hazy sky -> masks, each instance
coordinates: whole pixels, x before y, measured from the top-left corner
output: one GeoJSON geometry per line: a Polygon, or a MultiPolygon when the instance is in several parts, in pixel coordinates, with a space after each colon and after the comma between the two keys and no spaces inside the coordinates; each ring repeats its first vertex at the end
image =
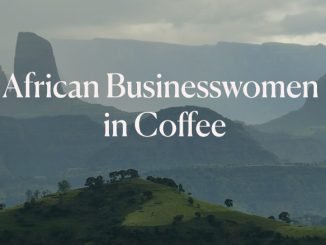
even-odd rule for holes
{"type": "Polygon", "coordinates": [[[306,44],[326,43],[326,0],[320,0],[173,0],[0,0],[0,19],[1,43],[0,54],[4,57],[8,56],[9,51],[13,49],[17,32],[22,31],[30,31],[35,32],[49,39],[57,38],[74,39],[91,39],[96,37],[121,38],[191,44],[212,44],[219,41],[252,42],[256,43],[273,41],[282,42],[290,42],[306,44]]]}

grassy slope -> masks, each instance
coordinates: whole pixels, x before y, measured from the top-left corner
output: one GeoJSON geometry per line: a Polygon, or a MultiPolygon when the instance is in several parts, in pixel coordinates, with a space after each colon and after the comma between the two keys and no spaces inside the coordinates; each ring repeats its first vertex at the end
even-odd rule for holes
{"type": "Polygon", "coordinates": [[[245,214],[219,205],[214,205],[195,199],[194,205],[189,205],[187,200],[189,196],[170,189],[171,188],[146,182],[142,180],[137,180],[137,185],[142,185],[144,188],[153,190],[153,199],[143,205],[142,209],[140,209],[128,214],[123,224],[127,226],[139,226],[144,227],[169,225],[176,214],[180,214],[184,215],[184,221],[188,221],[194,219],[194,213],[199,212],[204,216],[211,214],[215,215],[218,218],[224,220],[229,220],[243,223],[252,222],[265,229],[279,232],[285,235],[297,237],[312,236],[326,237],[326,228],[312,227],[303,227],[292,225],[288,225],[282,222],[269,220],[269,219],[258,216],[245,214]],[[196,207],[199,203],[200,208],[196,207]]]}
{"type": "MultiPolygon", "coordinates": [[[[296,237],[311,236],[316,236],[326,238],[326,229],[322,228],[301,227],[289,225],[257,216],[249,215],[219,206],[195,200],[193,206],[187,202],[188,196],[168,187],[139,179],[135,179],[121,183],[113,184],[105,190],[105,193],[113,193],[107,195],[106,199],[110,203],[115,202],[115,214],[122,218],[122,225],[126,227],[135,228],[143,228],[157,226],[166,226],[171,224],[175,216],[179,214],[184,215],[184,222],[195,220],[194,212],[200,212],[203,217],[213,213],[218,220],[233,221],[244,224],[253,223],[265,230],[271,230],[279,232],[284,235],[296,237]],[[127,199],[123,198],[118,201],[116,197],[125,190],[135,190],[139,193],[148,190],[153,191],[153,198],[141,205],[126,205],[127,199]]],[[[22,213],[22,207],[20,206],[0,212],[0,230],[9,230],[22,236],[30,231],[33,234],[44,234],[50,230],[60,232],[68,230],[74,234],[74,237],[80,238],[92,228],[100,219],[93,217],[97,215],[111,217],[105,213],[95,207],[90,209],[84,201],[81,202],[80,196],[86,191],[81,189],[72,191],[62,196],[55,194],[42,199],[38,203],[43,209],[60,204],[60,207],[70,211],[65,215],[45,218],[33,212],[26,212],[22,213]]]]}

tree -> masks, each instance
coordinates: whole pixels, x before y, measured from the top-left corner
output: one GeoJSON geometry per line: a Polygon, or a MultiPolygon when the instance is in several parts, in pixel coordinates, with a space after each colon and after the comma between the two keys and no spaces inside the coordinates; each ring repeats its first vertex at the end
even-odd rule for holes
{"type": "Polygon", "coordinates": [[[96,178],[94,177],[89,177],[86,179],[85,186],[91,189],[94,188],[96,182],[96,178]]]}
{"type": "Polygon", "coordinates": [[[268,219],[272,220],[276,220],[274,216],[269,216],[268,219]]]}
{"type": "Polygon", "coordinates": [[[43,190],[42,193],[42,197],[45,197],[50,194],[50,191],[48,190],[43,190]]]}
{"type": "Polygon", "coordinates": [[[231,199],[226,199],[224,203],[226,207],[230,208],[233,207],[233,200],[231,199]]]}
{"type": "Polygon", "coordinates": [[[4,203],[0,203],[0,210],[1,210],[5,209],[6,205],[4,203]]]}
{"type": "Polygon", "coordinates": [[[139,178],[139,174],[137,170],[133,169],[127,169],[129,170],[124,170],[114,171],[109,173],[110,182],[113,183],[119,181],[121,181],[127,179],[139,178]]]}
{"type": "Polygon", "coordinates": [[[178,190],[181,192],[185,192],[185,191],[182,184],[179,184],[178,186],[178,190]]]}
{"type": "Polygon", "coordinates": [[[174,180],[168,178],[164,178],[149,176],[146,178],[149,182],[150,181],[154,183],[165,185],[173,188],[178,189],[178,185],[176,184],[174,180]]]}
{"type": "Polygon", "coordinates": [[[109,173],[110,182],[113,183],[117,181],[118,179],[118,173],[115,171],[109,173]]]}
{"type": "Polygon", "coordinates": [[[71,187],[70,183],[66,180],[61,180],[63,181],[58,182],[58,191],[61,193],[65,193],[69,191],[71,187]]]}
{"type": "Polygon", "coordinates": [[[97,176],[95,180],[96,189],[97,188],[102,188],[104,184],[104,178],[101,176],[97,176]]]}
{"type": "Polygon", "coordinates": [[[85,181],[85,186],[86,186],[91,189],[101,189],[104,185],[104,180],[102,176],[98,176],[95,178],[96,177],[91,177],[87,178],[86,183],[85,181]]]}
{"type": "Polygon", "coordinates": [[[287,223],[290,223],[291,222],[290,215],[288,212],[281,212],[279,215],[279,220],[283,221],[287,223]]]}
{"type": "Polygon", "coordinates": [[[40,190],[36,189],[33,194],[33,196],[36,200],[39,199],[40,195],[40,190]]]}
{"type": "Polygon", "coordinates": [[[31,202],[31,201],[33,197],[33,191],[29,189],[28,189],[25,194],[26,196],[26,202],[31,202]]]}
{"type": "Polygon", "coordinates": [[[133,169],[128,169],[126,172],[127,177],[132,178],[139,178],[139,174],[137,170],[133,169]]]}
{"type": "Polygon", "coordinates": [[[191,197],[189,197],[188,200],[187,200],[190,205],[193,205],[194,203],[194,199],[191,197]]]}

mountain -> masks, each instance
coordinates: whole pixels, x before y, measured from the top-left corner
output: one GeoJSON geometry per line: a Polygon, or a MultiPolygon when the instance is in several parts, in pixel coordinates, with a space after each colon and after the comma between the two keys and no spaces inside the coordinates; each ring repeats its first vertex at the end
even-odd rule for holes
{"type": "MultiPolygon", "coordinates": [[[[127,120],[131,120],[134,116],[134,114],[121,111],[113,107],[87,103],[78,99],[59,99],[57,98],[47,99],[41,96],[41,98],[19,99],[14,98],[16,94],[14,94],[7,99],[1,98],[0,115],[4,116],[25,117],[49,116],[62,115],[86,115],[98,122],[102,122],[104,118],[104,113],[109,112],[114,117],[127,120]]],[[[45,39],[33,33],[23,32],[18,34],[15,57],[14,72],[22,91],[24,91],[24,83],[26,74],[32,71],[36,72],[37,76],[33,80],[45,81],[49,80],[45,75],[50,74],[53,76],[50,80],[55,82],[60,81],[59,72],[58,72],[54,55],[51,44],[45,39]]],[[[60,87],[58,91],[63,90],[60,87]]],[[[34,93],[32,89],[30,93],[34,93]]]]}
{"type": "Polygon", "coordinates": [[[238,210],[264,216],[274,215],[286,210],[294,217],[306,215],[318,215],[326,217],[326,210],[325,206],[326,198],[323,191],[326,187],[326,182],[325,178],[326,170],[325,165],[314,166],[294,164],[290,165],[270,166],[255,166],[233,167],[192,167],[167,170],[156,170],[144,173],[145,175],[160,176],[165,176],[179,181],[188,192],[201,199],[213,203],[222,203],[226,197],[233,199],[234,205],[238,210]]]}
{"type": "Polygon", "coordinates": [[[154,244],[162,245],[167,244],[175,245],[180,244],[198,245],[229,244],[237,244],[241,245],[250,244],[277,244],[281,245],[290,244],[320,245],[325,243],[326,232],[323,228],[315,229],[286,224],[282,222],[238,212],[233,209],[206,203],[191,197],[179,191],[175,188],[145,180],[134,178],[107,184],[99,182],[91,187],[47,195],[42,198],[32,198],[22,206],[11,209],[0,211],[0,242],[4,244],[64,244],[110,244],[114,245],[123,244],[145,245],[154,244]]]}
{"type": "MultiPolygon", "coordinates": [[[[157,113],[157,121],[150,117],[144,118],[141,122],[141,126],[146,134],[152,132],[165,120],[170,120],[178,124],[179,116],[183,111],[198,111],[199,115],[197,121],[205,119],[212,123],[214,120],[223,120],[226,124],[226,135],[221,138],[217,138],[211,135],[205,138],[194,135],[194,137],[179,137],[176,135],[170,138],[166,138],[160,136],[149,138],[145,138],[136,133],[133,124],[129,126],[129,133],[128,137],[124,138],[111,139],[109,146],[95,154],[89,161],[93,166],[100,166],[110,168],[122,168],[135,167],[142,170],[151,169],[165,169],[190,166],[219,166],[255,164],[269,164],[278,162],[277,157],[264,149],[252,138],[243,126],[228,119],[209,109],[191,106],[185,107],[175,107],[162,110],[157,113]]],[[[193,132],[195,132],[195,127],[193,124],[193,132]]]]}
{"type": "Polygon", "coordinates": [[[64,176],[69,176],[74,186],[80,186],[83,179],[92,172],[89,167],[86,160],[87,159],[101,149],[107,147],[107,141],[103,136],[103,127],[86,116],[72,115],[64,115],[60,116],[31,118],[19,118],[0,117],[0,183],[2,187],[0,191],[0,201],[4,201],[9,205],[16,204],[24,200],[27,188],[39,188],[52,190],[56,185],[56,181],[64,176]]]}
{"type": "Polygon", "coordinates": [[[281,162],[286,163],[307,163],[312,164],[324,162],[326,159],[326,154],[325,150],[326,146],[326,142],[322,139],[311,136],[294,135],[288,132],[266,132],[260,131],[254,126],[247,126],[247,129],[252,137],[264,148],[269,151],[275,154],[279,158],[281,162]]]}
{"type": "Polygon", "coordinates": [[[158,112],[158,121],[154,122],[149,118],[144,118],[141,122],[143,130],[147,132],[154,130],[160,122],[166,119],[170,119],[176,122],[180,113],[185,110],[189,111],[198,110],[200,115],[198,119],[204,119],[211,122],[222,119],[227,123],[227,134],[222,139],[211,136],[206,138],[195,137],[191,138],[181,138],[177,137],[167,138],[160,136],[153,138],[143,138],[134,132],[134,125],[129,125],[129,135],[125,138],[104,138],[104,127],[86,116],[78,115],[47,116],[32,118],[20,118],[0,117],[0,167],[3,171],[0,179],[3,183],[1,198],[11,205],[23,200],[26,186],[45,186],[49,189],[53,189],[56,180],[63,176],[69,176],[75,186],[80,186],[83,180],[88,174],[107,171],[123,167],[136,167],[143,171],[163,169],[173,169],[178,167],[201,166],[219,166],[263,164],[278,164],[277,157],[263,148],[253,139],[242,125],[235,123],[208,109],[188,106],[168,109],[158,112]],[[9,177],[15,179],[14,183],[4,181],[9,177]]]}
{"type": "Polygon", "coordinates": [[[4,70],[3,72],[1,65],[0,67],[0,87],[1,91],[3,91],[2,89],[4,88],[7,81],[6,74],[5,76],[4,70]]]}
{"type": "Polygon", "coordinates": [[[85,160],[95,152],[105,146],[105,141],[102,135],[103,130],[102,126],[94,122],[85,116],[70,116],[43,117],[26,119],[18,119],[6,117],[0,117],[0,152],[5,163],[10,172],[16,176],[57,176],[63,173],[70,168],[78,168],[85,167],[85,160]]]}
{"type": "MultiPolygon", "coordinates": [[[[46,81],[50,79],[46,77],[47,74],[51,74],[51,80],[54,81],[60,81],[55,59],[51,44],[46,40],[40,37],[33,33],[22,33],[22,32],[18,34],[14,63],[14,72],[21,89],[22,93],[25,94],[25,89],[24,82],[27,74],[33,71],[38,75],[33,79],[36,81],[46,81]]],[[[54,98],[53,100],[49,100],[43,97],[46,93],[46,88],[41,86],[41,93],[40,91],[41,98],[32,98],[26,102],[39,103],[49,103],[58,102],[61,100],[54,98]]],[[[35,94],[33,85],[30,90],[31,95],[35,94]]],[[[63,91],[61,86],[58,87],[58,91],[61,95],[63,91]]]]}
{"type": "MultiPolygon", "coordinates": [[[[291,44],[272,43],[256,44],[232,43],[220,42],[215,45],[200,45],[196,46],[128,40],[102,39],[92,40],[52,40],[58,63],[59,68],[63,77],[68,80],[76,80],[92,79],[105,82],[107,79],[105,75],[109,72],[122,72],[128,80],[135,81],[157,80],[155,75],[161,72],[163,80],[196,81],[204,80],[208,81],[223,80],[248,81],[253,80],[260,81],[269,80],[297,81],[316,80],[325,73],[326,49],[325,45],[306,46],[291,44]]],[[[222,114],[233,120],[240,120],[250,124],[264,123],[301,107],[305,99],[257,99],[253,100],[244,98],[233,99],[220,98],[222,99],[191,99],[191,105],[207,107],[222,114]]],[[[96,100],[96,103],[104,103],[128,111],[157,111],[164,108],[175,106],[182,106],[190,104],[188,99],[152,100],[150,104],[145,100],[140,99],[134,100],[125,98],[110,100],[96,100]]]]}
{"type": "Polygon", "coordinates": [[[256,128],[264,132],[274,132],[289,133],[293,135],[300,136],[308,136],[320,139],[326,139],[326,114],[324,113],[325,109],[326,101],[326,75],[318,79],[318,98],[313,98],[310,96],[302,107],[298,110],[289,113],[281,117],[264,124],[256,126],[256,128]]]}

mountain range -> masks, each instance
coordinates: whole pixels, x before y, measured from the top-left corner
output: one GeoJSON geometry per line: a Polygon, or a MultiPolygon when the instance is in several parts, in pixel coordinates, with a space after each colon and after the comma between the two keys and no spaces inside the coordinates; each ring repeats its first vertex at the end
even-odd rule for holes
{"type": "MultiPolygon", "coordinates": [[[[211,110],[194,106],[169,108],[158,112],[158,121],[154,123],[145,117],[141,124],[147,131],[157,127],[159,122],[165,119],[170,119],[176,122],[178,114],[185,110],[199,110],[200,119],[213,120],[224,119],[227,125],[227,135],[221,139],[213,137],[202,138],[196,137],[183,139],[175,137],[164,139],[160,136],[150,139],[145,139],[135,134],[133,123],[129,125],[129,138],[104,138],[103,117],[105,112],[110,112],[112,118],[119,119],[132,119],[136,114],[125,113],[112,107],[90,104],[79,100],[57,99],[33,99],[26,101],[11,98],[7,100],[3,99],[0,108],[0,155],[2,160],[1,165],[7,178],[15,178],[15,184],[5,184],[2,193],[3,199],[10,203],[22,200],[25,190],[21,185],[26,179],[32,179],[30,183],[38,183],[39,178],[48,186],[54,179],[69,175],[75,185],[80,185],[83,178],[90,173],[115,169],[123,167],[138,167],[142,170],[169,169],[184,166],[217,166],[278,163],[278,157],[263,148],[249,134],[243,125],[234,122],[211,110]],[[13,198],[11,194],[6,191],[10,189],[12,193],[17,193],[18,198],[13,198]]],[[[15,59],[15,74],[18,78],[18,82],[22,83],[26,74],[32,70],[39,74],[36,80],[43,80],[47,73],[51,73],[55,79],[59,79],[59,75],[51,45],[48,41],[32,33],[19,33],[18,38],[15,59]]]]}
{"type": "MultiPolygon", "coordinates": [[[[297,135],[290,133],[276,133],[264,129],[261,125],[249,127],[242,123],[231,120],[211,109],[197,106],[176,106],[157,111],[158,120],[154,122],[145,117],[141,123],[145,130],[154,130],[162,120],[170,119],[176,122],[180,113],[185,110],[199,110],[200,119],[216,120],[223,119],[228,127],[226,136],[219,139],[214,137],[200,138],[180,138],[174,137],[167,139],[159,136],[148,139],[142,138],[134,132],[133,120],[137,113],[127,113],[110,106],[97,105],[78,100],[32,100],[25,103],[12,99],[7,100],[1,99],[0,110],[0,157],[1,183],[0,198],[9,204],[23,201],[27,186],[54,189],[56,179],[68,178],[74,186],[80,186],[85,178],[92,174],[106,173],[111,170],[132,167],[136,167],[142,172],[166,171],[166,175],[178,173],[178,178],[195,179],[204,188],[205,181],[211,178],[211,174],[216,173],[204,198],[216,196],[212,184],[224,186],[225,191],[239,198],[239,202],[246,211],[260,212],[253,204],[259,195],[246,195],[246,189],[242,189],[243,197],[237,192],[239,185],[246,187],[245,183],[249,185],[247,192],[268,193],[274,185],[264,179],[277,179],[285,168],[284,162],[322,162],[325,158],[323,139],[309,135],[297,135]],[[129,122],[128,131],[128,138],[104,138],[103,117],[105,112],[109,112],[114,119],[125,119],[129,122]],[[235,177],[241,174],[245,173],[244,179],[235,177]],[[262,171],[256,171],[253,166],[261,167],[262,171]],[[249,181],[258,181],[256,186],[249,181]],[[276,170],[267,168],[271,164],[276,170]],[[195,173],[202,173],[201,179],[195,173]],[[214,169],[222,175],[217,174],[214,169]]],[[[19,33],[15,58],[15,70],[21,84],[23,76],[32,69],[36,70],[41,81],[49,71],[59,79],[59,74],[51,45],[48,41],[32,33],[19,33]]],[[[281,198],[295,191],[305,197],[315,189],[313,197],[317,199],[322,195],[322,191],[315,188],[321,180],[317,175],[318,171],[311,171],[310,183],[305,185],[306,189],[299,190],[297,183],[302,181],[306,182],[303,171],[294,171],[292,175],[283,177],[293,181],[283,183],[289,188],[282,190],[272,189],[284,193],[278,200],[279,205],[284,205],[296,213],[304,207],[316,214],[324,215],[325,211],[321,206],[311,208],[306,202],[300,209],[289,201],[281,198]]],[[[304,107],[314,108],[302,129],[312,124],[313,120],[322,125],[323,99],[316,101],[307,101],[304,107]]],[[[193,188],[194,183],[185,182],[194,193],[201,193],[200,189],[193,188]]],[[[319,90],[322,99],[325,92],[324,85],[320,85],[319,90]]],[[[6,81],[4,73],[0,71],[0,81],[6,81]]],[[[86,49],[87,57],[91,57],[92,50],[86,49]]],[[[289,172],[297,165],[291,165],[289,172]]],[[[213,197],[210,201],[217,201],[213,197]]],[[[119,55],[115,60],[119,61],[119,55]]],[[[274,208],[270,205],[269,210],[274,208]]]]}
{"type": "MultiPolygon", "coordinates": [[[[156,74],[161,73],[164,80],[172,80],[185,81],[189,80],[198,81],[202,80],[211,81],[217,80],[236,81],[248,81],[253,80],[257,81],[272,80],[277,81],[282,80],[286,82],[293,81],[317,80],[325,74],[326,50],[325,45],[306,46],[291,44],[272,43],[256,44],[249,44],[221,42],[215,45],[196,46],[126,40],[104,39],[96,39],[92,40],[51,40],[53,45],[61,74],[67,81],[90,79],[105,83],[107,79],[106,74],[110,72],[122,72],[128,80],[137,81],[156,80],[156,74]]],[[[131,100],[127,98],[110,100],[102,98],[102,100],[91,100],[91,102],[107,104],[128,111],[159,110],[167,107],[193,105],[210,108],[233,120],[239,120],[251,124],[263,123],[269,121],[301,107],[305,99],[257,99],[253,100],[245,98],[231,99],[185,99],[153,100],[149,103],[143,99],[131,100]]]]}
{"type": "MultiPolygon", "coordinates": [[[[217,138],[211,135],[204,138],[198,136],[188,137],[179,137],[178,135],[168,138],[162,136],[158,136],[150,138],[145,138],[136,133],[132,123],[129,127],[129,133],[127,138],[122,138],[112,139],[110,145],[105,149],[95,154],[90,160],[91,164],[95,166],[106,166],[110,168],[128,168],[135,167],[143,170],[154,169],[168,169],[183,166],[196,166],[200,167],[207,166],[221,166],[263,164],[274,164],[278,163],[277,157],[263,148],[255,141],[241,124],[232,121],[209,109],[192,106],[176,107],[160,110],[157,114],[157,120],[153,121],[153,118],[146,118],[141,121],[141,126],[144,130],[144,134],[149,134],[155,130],[165,120],[170,120],[177,124],[180,114],[184,111],[198,111],[199,113],[197,120],[207,120],[211,122],[215,120],[223,120],[226,124],[226,135],[221,138],[217,138]]],[[[195,125],[192,130],[195,131],[195,125]]]]}

